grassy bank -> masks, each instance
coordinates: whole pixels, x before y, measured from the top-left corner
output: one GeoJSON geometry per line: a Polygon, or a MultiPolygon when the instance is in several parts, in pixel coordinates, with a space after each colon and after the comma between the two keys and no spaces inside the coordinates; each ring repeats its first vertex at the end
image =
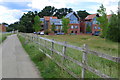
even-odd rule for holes
{"type": "Polygon", "coordinates": [[[21,40],[22,45],[26,51],[29,55],[32,61],[33,61],[40,72],[42,77],[46,79],[47,80],[47,78],[72,78],[69,74],[62,70],[51,60],[43,54],[43,53],[38,50],[38,45],[34,44],[36,43],[30,42],[29,42],[26,44],[25,40],[26,39],[20,36],[19,37],[20,42],[21,40]]]}
{"type": "Polygon", "coordinates": [[[12,34],[10,33],[3,33],[5,34],[0,33],[0,43],[4,41],[7,37],[8,36],[12,34]]]}

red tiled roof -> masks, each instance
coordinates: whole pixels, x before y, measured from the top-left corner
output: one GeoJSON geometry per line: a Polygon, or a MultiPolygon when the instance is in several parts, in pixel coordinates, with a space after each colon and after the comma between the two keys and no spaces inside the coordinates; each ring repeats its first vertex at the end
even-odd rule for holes
{"type": "Polygon", "coordinates": [[[49,16],[44,16],[45,21],[46,20],[50,20],[50,18],[55,19],[57,19],[57,17],[49,16]]]}
{"type": "Polygon", "coordinates": [[[92,19],[98,14],[91,14],[93,15],[89,15],[84,19],[92,19]]]}

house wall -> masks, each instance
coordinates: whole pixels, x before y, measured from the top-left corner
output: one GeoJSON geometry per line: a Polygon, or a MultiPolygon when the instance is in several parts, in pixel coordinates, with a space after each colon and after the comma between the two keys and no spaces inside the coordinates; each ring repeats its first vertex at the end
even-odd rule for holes
{"type": "Polygon", "coordinates": [[[70,22],[71,24],[74,23],[78,24],[79,22],[78,23],[78,18],[73,14],[72,14],[69,19],[70,19],[70,22]]]}
{"type": "Polygon", "coordinates": [[[55,31],[58,32],[62,31],[62,26],[60,25],[56,25],[55,31]]]}
{"type": "Polygon", "coordinates": [[[101,28],[97,25],[99,24],[93,24],[92,27],[92,33],[94,33],[96,31],[101,31],[103,29],[99,29],[101,28]]]}
{"type": "Polygon", "coordinates": [[[95,17],[94,19],[93,17],[92,24],[92,33],[94,33],[96,31],[101,31],[101,30],[98,24],[100,22],[97,21],[97,17],[95,17]]]}
{"type": "Polygon", "coordinates": [[[86,33],[86,25],[85,21],[84,21],[80,23],[80,33],[86,33]]]}
{"type": "Polygon", "coordinates": [[[80,26],[82,27],[80,28],[82,33],[86,33],[86,31],[87,25],[91,26],[91,30],[93,30],[90,32],[94,33],[96,31],[101,31],[101,30],[97,23],[99,22],[96,20],[96,17],[91,20],[87,20],[83,22],[81,22],[80,26]]]}
{"type": "Polygon", "coordinates": [[[4,25],[0,24],[0,32],[6,32],[6,27],[4,25]]]}
{"type": "Polygon", "coordinates": [[[72,33],[79,34],[80,32],[80,24],[69,24],[69,26],[68,33],[72,33]],[[78,28],[75,28],[75,26],[78,26],[78,28]],[[73,28],[72,29],[72,27],[73,27],[73,28]]]}

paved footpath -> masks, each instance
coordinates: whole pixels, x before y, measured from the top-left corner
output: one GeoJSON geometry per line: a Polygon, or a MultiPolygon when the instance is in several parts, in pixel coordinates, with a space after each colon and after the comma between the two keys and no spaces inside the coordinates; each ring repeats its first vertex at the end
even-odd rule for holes
{"type": "Polygon", "coordinates": [[[40,78],[39,73],[37,69],[33,63],[30,59],[28,55],[22,47],[22,46],[16,34],[9,36],[8,37],[5,41],[4,41],[2,45],[1,45],[0,44],[0,49],[1,51],[1,46],[2,46],[2,77],[5,78],[40,78]]]}

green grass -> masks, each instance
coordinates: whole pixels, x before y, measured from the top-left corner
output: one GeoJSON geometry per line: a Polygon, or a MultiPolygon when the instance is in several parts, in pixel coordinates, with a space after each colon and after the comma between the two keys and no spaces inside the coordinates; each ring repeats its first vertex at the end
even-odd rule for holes
{"type": "MultiPolygon", "coordinates": [[[[44,80],[47,80],[49,78],[72,78],[68,73],[62,70],[60,69],[62,68],[60,68],[50,59],[43,54],[45,53],[42,53],[42,52],[38,50],[38,45],[32,42],[29,42],[26,44],[25,40],[26,39],[20,36],[19,37],[20,42],[21,40],[22,45],[26,51],[29,55],[32,61],[33,61],[40,72],[42,77],[46,79],[44,80]]],[[[41,47],[41,48],[45,49],[42,47],[41,47]]]]}
{"type": "Polygon", "coordinates": [[[0,43],[4,41],[7,37],[8,36],[12,34],[10,33],[3,33],[5,34],[0,33],[0,43]]]}
{"type": "MultiPolygon", "coordinates": [[[[105,41],[104,39],[94,36],[96,37],[88,36],[77,36],[79,35],[75,36],[77,35],[72,36],[68,35],[66,36],[62,35],[64,36],[59,35],[61,36],[56,35],[58,36],[43,36],[51,39],[53,38],[58,41],[68,41],[68,44],[71,44],[77,46],[81,46],[85,43],[84,42],[91,44],[92,49],[96,50],[97,48],[94,46],[98,46],[98,48],[100,43],[101,43],[100,47],[101,46],[103,47],[102,43],[103,45],[104,43],[104,47],[106,48],[105,43],[108,47],[108,44],[110,49],[113,46],[109,46],[112,45],[116,48],[114,49],[117,50],[117,49],[116,45],[118,44],[110,41],[105,41]],[[92,42],[93,43],[86,42],[88,41],[91,40],[92,42]],[[98,43],[99,44],[94,44],[94,42],[97,43],[97,42],[94,41],[98,41],[98,43]],[[103,41],[103,44],[102,42],[100,41],[103,41]],[[78,38],[80,39],[75,39],[78,38]]],[[[114,62],[101,58],[98,57],[94,55],[90,54],[87,55],[88,59],[88,65],[98,70],[107,75],[113,77],[111,78],[116,78],[120,77],[118,75],[118,64],[114,62]]],[[[42,76],[45,78],[62,78],[66,77],[67,78],[71,78],[70,74],[69,76],[64,70],[64,74],[63,75],[63,70],[60,69],[54,62],[44,55],[44,59],[42,61],[38,60],[37,63],[35,60],[35,62],[37,65],[39,69],[42,73],[42,76]]],[[[62,58],[59,54],[53,53],[53,55],[51,55],[57,62],[61,63],[65,63],[63,65],[76,74],[80,77],[81,77],[81,74],[82,68],[74,63],[70,61],[65,59],[63,62],[62,61],[63,56],[62,58]]],[[[40,55],[44,54],[37,50],[39,49],[35,48],[38,47],[44,50],[46,53],[51,54],[51,51],[46,48],[45,48],[41,46],[37,46],[37,45],[30,42],[31,43],[29,43],[25,45],[22,46],[26,49],[26,50],[29,54],[30,56],[31,54],[31,60],[33,56],[38,54],[40,55]],[[29,46],[35,46],[33,47],[29,48],[31,47],[29,46]],[[24,46],[25,46],[27,47],[25,48],[24,46]]],[[[80,61],[78,62],[82,62],[82,52],[71,48],[67,48],[65,55],[66,55],[73,58],[74,59],[80,61]]],[[[92,73],[93,72],[86,71],[85,78],[100,78],[100,77],[92,73]]],[[[60,52],[62,52],[63,46],[57,45],[59,44],[54,44],[54,49],[60,52]]],[[[47,47],[50,47],[51,49],[51,44],[50,42],[46,42],[47,47]]],[[[104,50],[106,49],[100,48],[99,47],[99,51],[108,52],[108,51],[104,50]]],[[[39,58],[43,58],[43,56],[36,56],[38,57],[33,59],[33,60],[39,58]]],[[[45,41],[43,40],[41,40],[40,43],[45,44],[45,41]]],[[[112,55],[114,54],[112,53],[111,53],[112,55]]],[[[113,52],[115,51],[110,51],[113,52]]],[[[23,41],[25,41],[24,39],[23,41]]]]}
{"type": "MultiPolygon", "coordinates": [[[[93,50],[105,53],[109,55],[118,57],[118,43],[110,41],[103,39],[98,36],[94,36],[82,35],[62,35],[48,36],[47,37],[46,35],[41,37],[45,37],[51,39],[55,39],[53,40],[64,42],[62,41],[67,41],[68,44],[70,44],[81,47],[84,45],[82,44],[88,44],[89,48],[93,50]]],[[[107,75],[113,77],[111,78],[116,78],[120,77],[118,75],[118,63],[116,63],[112,61],[107,60],[91,54],[89,54],[87,55],[88,59],[88,65],[98,70],[107,75]]],[[[74,49],[68,48],[67,47],[66,55],[71,57],[78,61],[82,62],[82,52],[74,49]]],[[[65,65],[68,68],[75,73],[79,75],[81,74],[81,68],[79,67],[75,64],[66,60],[65,65]]],[[[85,78],[86,77],[87,78],[99,78],[99,77],[92,73],[88,71],[87,70],[85,78]]],[[[55,50],[59,51],[60,52],[62,51],[62,47],[59,45],[55,44],[55,50]]],[[[60,57],[57,55],[55,56],[56,60],[60,61],[60,57]]],[[[50,45],[49,43],[46,45],[50,45]]]]}
{"type": "Polygon", "coordinates": [[[56,35],[48,36],[50,35],[47,36],[46,34],[45,36],[41,36],[44,37],[51,39],[55,39],[53,40],[64,42],[62,41],[67,41],[67,43],[73,45],[81,47],[84,45],[82,44],[87,44],[90,49],[102,52],[108,54],[112,56],[116,56],[117,58],[118,54],[118,43],[116,42],[114,42],[107,40],[104,39],[99,37],[100,36],[96,36],[84,35],[56,35]]]}

